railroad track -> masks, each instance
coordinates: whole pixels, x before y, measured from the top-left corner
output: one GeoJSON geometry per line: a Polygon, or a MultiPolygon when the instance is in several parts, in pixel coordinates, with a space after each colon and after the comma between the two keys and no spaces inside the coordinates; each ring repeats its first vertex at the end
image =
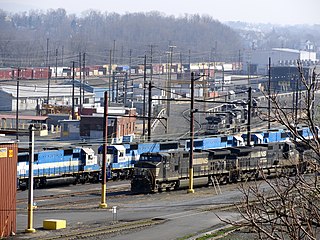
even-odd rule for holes
{"type": "Polygon", "coordinates": [[[105,226],[101,225],[96,227],[89,226],[91,227],[83,231],[83,228],[71,229],[66,230],[68,231],[62,231],[55,236],[47,237],[36,237],[32,239],[48,240],[63,239],[73,240],[74,239],[79,239],[94,238],[101,235],[110,235],[128,231],[136,229],[139,229],[152,226],[158,224],[160,224],[167,221],[163,219],[153,218],[151,219],[147,219],[129,222],[120,222],[122,223],[114,222],[114,224],[105,226]]]}
{"type": "MultiPolygon", "coordinates": [[[[89,190],[78,192],[66,193],[51,195],[36,197],[34,198],[34,202],[42,204],[38,206],[41,210],[42,209],[55,207],[55,209],[59,209],[66,208],[66,206],[70,205],[74,206],[79,204],[86,203],[93,201],[96,202],[100,197],[101,199],[101,194],[100,190],[94,189],[96,190],[89,190]],[[95,195],[94,197],[81,199],[75,199],[77,198],[85,196],[89,196],[91,195],[95,195]],[[60,201],[51,203],[48,201],[53,201],[59,199],[57,200],[62,200],[60,201]]],[[[114,197],[117,196],[127,193],[130,191],[129,186],[129,184],[123,184],[125,185],[117,186],[108,189],[107,194],[114,197]]],[[[17,204],[26,204],[28,200],[27,198],[22,198],[24,199],[17,199],[17,204]]]]}
{"type": "MultiPolygon", "coordinates": [[[[182,114],[183,118],[188,122],[190,123],[190,109],[187,109],[182,112],[182,114]]],[[[193,132],[197,133],[200,132],[202,129],[202,124],[195,119],[194,121],[195,127],[195,129],[198,129],[193,132]]],[[[190,133],[190,131],[189,131],[185,133],[181,136],[179,137],[182,138],[189,137],[190,133]]]]}

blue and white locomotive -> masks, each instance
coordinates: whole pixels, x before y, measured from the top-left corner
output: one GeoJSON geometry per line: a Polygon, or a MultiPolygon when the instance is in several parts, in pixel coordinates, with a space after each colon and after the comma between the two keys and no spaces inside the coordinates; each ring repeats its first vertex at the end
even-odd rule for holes
{"type": "MultiPolygon", "coordinates": [[[[36,152],[35,151],[34,157],[33,172],[35,188],[39,187],[43,187],[57,181],[64,181],[72,183],[76,183],[95,182],[99,181],[101,169],[96,155],[92,148],[72,148],[68,149],[54,149],[36,152]]],[[[29,153],[27,152],[18,153],[17,177],[19,189],[24,189],[28,186],[29,166],[29,153]]]]}

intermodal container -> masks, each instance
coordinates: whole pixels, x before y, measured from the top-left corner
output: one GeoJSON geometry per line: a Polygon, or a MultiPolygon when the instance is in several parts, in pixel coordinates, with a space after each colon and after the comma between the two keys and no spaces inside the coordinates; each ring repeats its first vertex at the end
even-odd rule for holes
{"type": "Polygon", "coordinates": [[[7,68],[3,69],[0,69],[0,79],[5,79],[7,80],[12,78],[12,69],[8,69],[7,68]]]}
{"type": "Polygon", "coordinates": [[[16,232],[16,202],[17,180],[17,143],[6,138],[0,137],[0,239],[5,238],[16,232]]]}

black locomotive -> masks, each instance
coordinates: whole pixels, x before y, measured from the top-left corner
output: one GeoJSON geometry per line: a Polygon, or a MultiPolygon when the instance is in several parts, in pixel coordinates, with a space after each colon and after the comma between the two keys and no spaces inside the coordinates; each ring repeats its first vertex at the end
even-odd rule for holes
{"type": "MultiPolygon", "coordinates": [[[[215,183],[223,184],[260,178],[262,174],[269,176],[283,173],[295,174],[297,170],[303,166],[302,162],[301,153],[297,151],[293,143],[287,142],[282,142],[278,143],[272,143],[250,147],[245,146],[220,149],[215,149],[198,152],[194,152],[193,162],[194,182],[194,186],[207,185],[215,183]]],[[[144,193],[182,188],[188,186],[189,180],[189,151],[177,150],[172,152],[146,153],[141,154],[140,159],[134,166],[134,174],[131,183],[131,191],[135,193],[144,193]]]]}

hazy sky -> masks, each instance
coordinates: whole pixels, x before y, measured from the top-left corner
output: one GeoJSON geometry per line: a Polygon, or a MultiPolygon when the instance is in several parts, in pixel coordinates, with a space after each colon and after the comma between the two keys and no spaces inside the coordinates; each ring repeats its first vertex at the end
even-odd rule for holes
{"type": "Polygon", "coordinates": [[[181,16],[185,13],[192,14],[207,14],[220,21],[240,21],[260,23],[289,24],[320,24],[320,0],[111,0],[88,0],[90,1],[79,0],[0,0],[0,8],[7,11],[14,12],[18,12],[27,11],[31,9],[40,9],[45,10],[50,9],[63,8],[69,13],[74,13],[79,14],[84,11],[89,9],[98,10],[102,12],[114,12],[122,14],[124,13],[158,11],[167,15],[181,16]]]}

